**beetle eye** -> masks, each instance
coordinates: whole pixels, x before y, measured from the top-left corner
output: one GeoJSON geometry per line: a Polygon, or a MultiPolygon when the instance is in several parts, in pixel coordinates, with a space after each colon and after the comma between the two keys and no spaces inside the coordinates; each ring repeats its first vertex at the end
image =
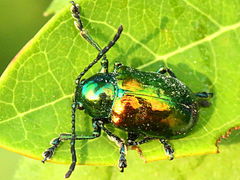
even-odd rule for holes
{"type": "Polygon", "coordinates": [[[83,103],[78,102],[77,107],[79,110],[84,110],[84,108],[82,104],[83,103]]]}
{"type": "Polygon", "coordinates": [[[82,79],[80,83],[80,84],[84,84],[85,80],[86,79],[82,79]]]}
{"type": "MultiPolygon", "coordinates": [[[[80,82],[80,84],[84,84],[85,80],[86,79],[82,79],[80,82]]],[[[77,79],[76,78],[75,84],[78,85],[79,84],[79,80],[77,79]]]]}
{"type": "Polygon", "coordinates": [[[79,81],[77,78],[75,81],[76,86],[77,84],[78,86],[79,81]]]}

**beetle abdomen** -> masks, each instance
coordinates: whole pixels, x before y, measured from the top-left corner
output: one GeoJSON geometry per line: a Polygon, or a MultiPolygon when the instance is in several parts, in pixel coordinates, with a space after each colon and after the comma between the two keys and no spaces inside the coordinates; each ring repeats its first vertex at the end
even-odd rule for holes
{"type": "Polygon", "coordinates": [[[175,78],[151,72],[142,72],[129,67],[124,66],[119,68],[116,77],[118,87],[118,91],[115,97],[112,108],[111,119],[112,123],[117,127],[130,132],[136,132],[153,137],[179,138],[187,133],[193,126],[197,120],[198,110],[196,99],[190,89],[188,88],[181,82],[175,78]]]}
{"type": "Polygon", "coordinates": [[[159,137],[162,136],[166,137],[170,137],[177,136],[182,134],[186,131],[186,127],[192,126],[191,118],[192,118],[190,106],[188,110],[186,109],[189,113],[183,112],[176,108],[176,106],[170,102],[163,99],[156,98],[143,95],[124,95],[124,96],[116,98],[112,110],[112,115],[111,119],[113,124],[117,127],[131,132],[139,132],[147,135],[159,137]]]}

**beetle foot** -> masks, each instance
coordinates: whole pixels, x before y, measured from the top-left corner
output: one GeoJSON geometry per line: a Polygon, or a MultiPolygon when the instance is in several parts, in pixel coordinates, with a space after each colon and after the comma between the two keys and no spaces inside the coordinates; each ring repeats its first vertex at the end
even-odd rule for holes
{"type": "Polygon", "coordinates": [[[170,143],[169,145],[165,139],[160,139],[160,142],[163,144],[165,152],[169,157],[169,160],[173,160],[174,158],[174,150],[171,146],[170,143]]]}
{"type": "Polygon", "coordinates": [[[174,151],[170,145],[169,145],[166,147],[164,146],[165,151],[168,156],[169,156],[169,160],[173,160],[174,158],[174,151]]]}
{"type": "Polygon", "coordinates": [[[49,160],[53,155],[54,154],[55,146],[53,146],[49,148],[44,152],[43,152],[42,156],[45,158],[41,161],[44,163],[45,163],[45,161],[49,160]]]}
{"type": "Polygon", "coordinates": [[[118,165],[120,169],[120,172],[124,172],[124,168],[128,167],[127,166],[127,162],[125,158],[126,157],[120,157],[119,161],[119,165],[118,165]]]}

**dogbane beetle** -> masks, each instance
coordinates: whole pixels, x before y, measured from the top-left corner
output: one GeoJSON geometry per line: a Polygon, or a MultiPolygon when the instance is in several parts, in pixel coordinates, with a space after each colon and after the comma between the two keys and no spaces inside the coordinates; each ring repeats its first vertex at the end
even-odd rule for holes
{"type": "Polygon", "coordinates": [[[176,78],[175,74],[168,68],[162,68],[157,72],[145,72],[123,65],[119,63],[115,63],[114,72],[108,72],[108,61],[106,55],[107,51],[109,51],[119,38],[123,29],[121,25],[112,41],[103,49],[99,46],[83,28],[83,24],[80,17],[79,6],[72,1],[72,6],[71,10],[75,25],[80,32],[81,36],[89,42],[94,47],[99,51],[97,56],[79,75],[76,80],[76,87],[72,107],[72,133],[67,133],[61,134],[50,142],[52,146],[43,153],[44,159],[41,161],[44,162],[52,157],[54,152],[63,140],[70,140],[72,158],[72,162],[68,171],[64,177],[69,178],[74,169],[77,161],[75,147],[75,141],[79,140],[94,139],[100,136],[102,129],[120,148],[120,156],[118,165],[122,173],[127,166],[126,155],[126,146],[139,145],[147,142],[153,139],[158,139],[163,146],[166,153],[172,161],[173,157],[174,151],[166,139],[175,139],[185,136],[192,128],[195,124],[198,118],[198,111],[201,104],[200,101],[212,97],[214,94],[205,92],[193,93],[189,88],[176,78]],[[92,135],[78,135],[75,131],[75,113],[77,109],[83,110],[93,118],[93,130],[92,135]],[[117,128],[122,129],[128,133],[128,139],[125,141],[113,133],[104,126],[110,122],[117,128]],[[101,59],[101,68],[100,72],[85,80],[81,78],[95,64],[99,61],[101,59]],[[141,135],[145,138],[138,140],[141,135]]]}

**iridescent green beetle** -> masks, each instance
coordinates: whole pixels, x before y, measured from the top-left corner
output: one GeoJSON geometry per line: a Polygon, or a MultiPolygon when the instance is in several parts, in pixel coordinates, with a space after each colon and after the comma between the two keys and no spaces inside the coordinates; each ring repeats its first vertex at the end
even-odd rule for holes
{"type": "Polygon", "coordinates": [[[75,26],[79,29],[81,34],[90,44],[96,48],[99,52],[95,60],[84,69],[76,79],[76,87],[75,94],[72,106],[72,133],[66,134],[61,134],[56,138],[51,141],[52,147],[48,148],[43,154],[43,162],[51,158],[55,150],[63,140],[71,140],[72,163],[65,177],[69,177],[73,171],[76,163],[75,140],[80,140],[93,139],[99,137],[102,130],[114,141],[119,145],[120,149],[119,167],[122,173],[127,166],[125,155],[126,146],[139,145],[147,142],[153,139],[158,139],[163,145],[166,154],[170,156],[170,160],[172,160],[174,151],[172,147],[167,143],[166,139],[175,139],[185,136],[192,128],[195,124],[198,118],[198,110],[201,104],[200,101],[212,97],[213,94],[204,92],[194,93],[180,81],[176,77],[174,73],[169,68],[162,68],[157,72],[143,72],[116,62],[113,72],[108,72],[108,61],[105,54],[115,43],[119,38],[123,29],[121,25],[112,41],[103,49],[96,43],[84,29],[80,18],[79,7],[72,1],[72,14],[75,19],[75,26]],[[77,109],[83,110],[93,118],[93,131],[92,135],[77,135],[75,132],[75,113],[77,109]],[[108,123],[112,123],[116,127],[125,130],[128,134],[128,138],[126,142],[122,139],[111,132],[104,125],[108,123]],[[81,79],[84,74],[96,63],[101,59],[101,71],[86,80],[81,79]],[[144,138],[138,141],[139,136],[144,136],[144,138]]]}

